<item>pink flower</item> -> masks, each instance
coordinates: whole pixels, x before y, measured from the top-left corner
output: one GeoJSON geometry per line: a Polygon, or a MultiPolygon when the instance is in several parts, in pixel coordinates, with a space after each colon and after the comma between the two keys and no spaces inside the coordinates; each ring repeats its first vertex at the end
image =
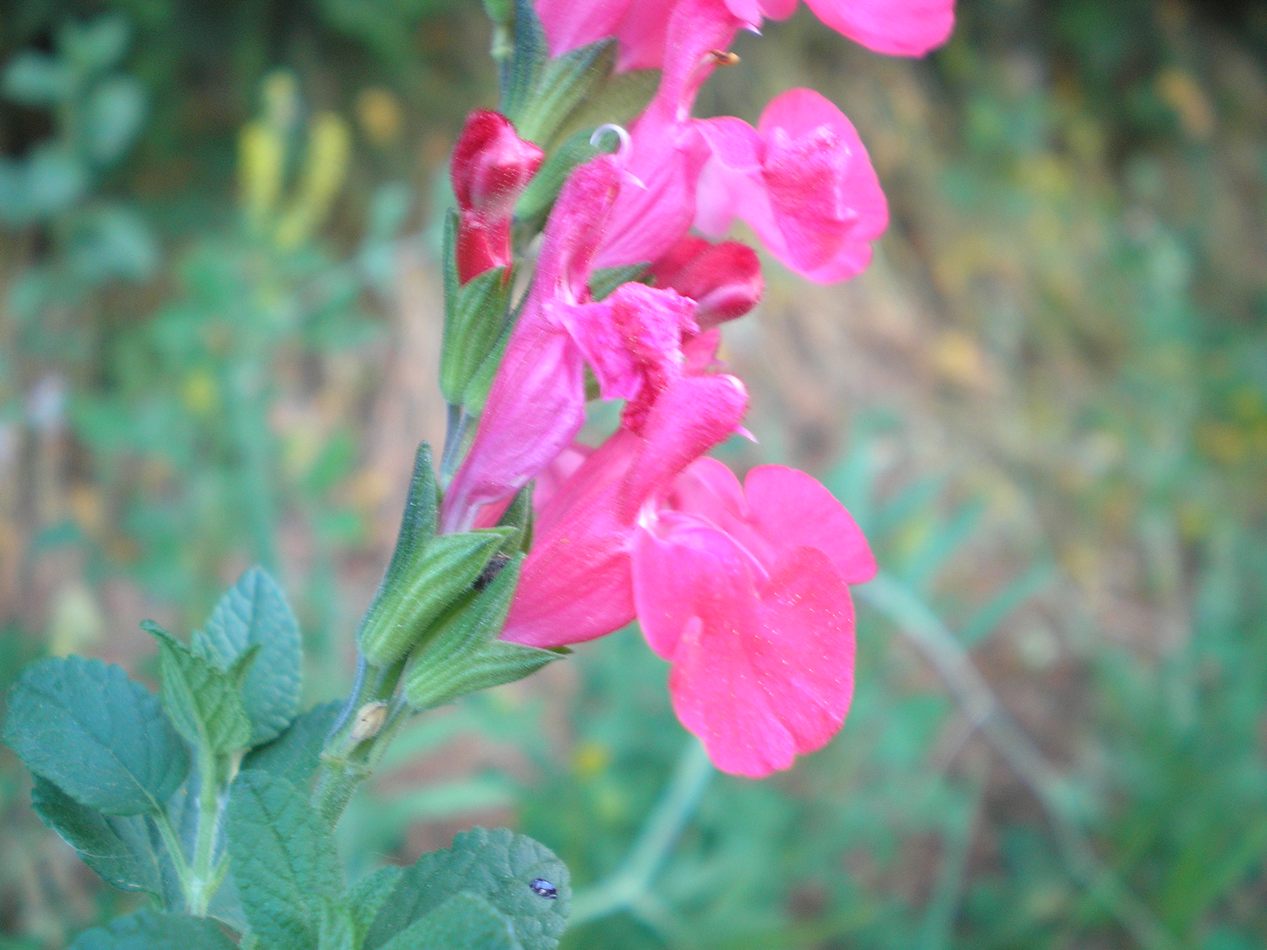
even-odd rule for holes
{"type": "Polygon", "coordinates": [[[491,388],[471,448],[444,498],[441,520],[443,531],[462,531],[476,522],[479,507],[505,500],[544,469],[573,441],[585,418],[584,368],[587,363],[593,370],[604,398],[626,400],[626,420],[635,425],[663,390],[687,365],[682,343],[697,334],[694,302],[671,290],[628,282],[603,301],[592,301],[587,285],[592,253],[597,246],[623,173],[615,159],[604,155],[578,168],[564,186],[546,228],[536,276],[491,388]]]}
{"type": "Polygon", "coordinates": [[[451,179],[460,214],[456,254],[460,281],[464,283],[486,270],[507,265],[511,262],[510,232],[515,203],[542,163],[544,154],[538,146],[519,138],[508,118],[489,110],[477,110],[469,116],[457,141],[451,163],[451,179]]]}
{"type": "Polygon", "coordinates": [[[536,0],[535,6],[545,31],[551,56],[557,57],[576,48],[608,38],[615,38],[618,45],[617,70],[622,72],[639,69],[659,69],[664,67],[666,39],[666,25],[676,9],[700,4],[700,0],[554,0],[536,0]]]}
{"type": "Polygon", "coordinates": [[[851,123],[831,102],[812,90],[796,88],[770,102],[755,129],[739,118],[694,119],[689,114],[700,85],[725,58],[717,53],[733,36],[741,21],[719,0],[696,0],[677,5],[668,24],[664,73],[658,94],[631,131],[631,145],[626,156],[628,170],[644,187],[622,189],[612,212],[609,230],[596,256],[596,266],[609,267],[661,259],[694,227],[711,238],[724,235],[737,217],[750,224],[773,255],[795,272],[821,283],[837,282],[858,274],[871,259],[871,243],[887,227],[887,205],[866,151],[851,123]]]}
{"type": "Polygon", "coordinates": [[[776,98],[766,108],[756,129],[735,118],[726,117],[695,122],[713,153],[698,181],[695,226],[707,235],[725,234],[737,216],[750,225],[777,258],[801,275],[820,283],[839,281],[859,273],[871,260],[871,241],[883,233],[888,221],[887,204],[865,149],[848,119],[829,101],[813,90],[793,89],[776,98]]]}
{"type": "Polygon", "coordinates": [[[639,515],[647,501],[668,487],[683,469],[737,428],[747,406],[746,391],[735,377],[720,375],[682,375],[670,380],[643,414],[626,418],[620,429],[587,457],[565,482],[554,489],[536,513],[533,543],[501,638],[542,647],[575,643],[605,635],[629,623],[634,617],[631,557],[639,515]]]}
{"type": "Polygon", "coordinates": [[[795,756],[821,748],[842,725],[853,693],[854,620],[848,586],[873,577],[876,565],[861,532],[843,507],[818,482],[803,473],[779,466],[762,466],[750,472],[743,488],[723,464],[704,458],[686,470],[665,502],[643,517],[633,548],[634,604],[650,647],[671,663],[670,690],[675,711],[685,727],[701,738],[713,762],[724,771],[755,777],[789,767],[795,756]]]}
{"type": "MultiPolygon", "coordinates": [[[[954,0],[806,0],[807,4],[823,23],[840,33],[877,52],[895,55],[919,56],[944,43],[954,27],[954,0]]],[[[755,26],[759,25],[763,16],[778,20],[790,17],[797,7],[797,0],[726,0],[727,6],[737,18],[755,26]]]]}

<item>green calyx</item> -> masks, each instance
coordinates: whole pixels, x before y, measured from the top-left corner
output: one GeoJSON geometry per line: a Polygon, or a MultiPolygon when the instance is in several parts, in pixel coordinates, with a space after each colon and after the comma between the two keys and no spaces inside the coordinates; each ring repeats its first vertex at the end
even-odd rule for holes
{"type": "Polygon", "coordinates": [[[383,667],[398,661],[430,636],[430,629],[443,614],[474,586],[499,549],[512,534],[512,529],[495,528],[456,534],[435,536],[416,552],[408,569],[377,600],[362,631],[361,650],[372,665],[383,667]]]}
{"type": "Polygon", "coordinates": [[[520,679],[561,657],[564,653],[524,646],[499,640],[519,578],[525,555],[518,554],[504,564],[479,592],[474,594],[458,609],[453,610],[431,634],[423,647],[416,651],[404,679],[404,695],[411,706],[420,709],[436,706],[472,692],[520,679]]]}

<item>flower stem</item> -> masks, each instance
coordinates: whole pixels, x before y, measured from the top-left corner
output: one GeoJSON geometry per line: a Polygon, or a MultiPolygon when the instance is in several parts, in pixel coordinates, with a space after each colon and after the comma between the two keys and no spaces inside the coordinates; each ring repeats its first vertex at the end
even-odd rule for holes
{"type": "Polygon", "coordinates": [[[574,925],[598,919],[637,905],[650,891],[657,873],[687,823],[695,812],[714,770],[702,745],[692,738],[681,755],[673,774],[624,861],[614,874],[590,889],[579,893],[574,898],[570,921],[574,925]]]}
{"type": "Polygon", "coordinates": [[[222,877],[220,869],[213,867],[216,838],[220,819],[220,760],[212,750],[203,745],[198,752],[198,764],[200,783],[197,830],[190,878],[186,887],[187,901],[190,913],[196,916],[205,916],[209,903],[222,877]]]}
{"type": "Polygon", "coordinates": [[[358,673],[357,682],[323,750],[313,793],[313,806],[331,827],[336,825],[356,788],[368,778],[403,716],[397,706],[389,706],[390,715],[372,735],[362,735],[359,712],[368,705],[378,703],[392,703],[405,665],[404,658],[394,664],[382,668],[367,664],[358,673]]]}

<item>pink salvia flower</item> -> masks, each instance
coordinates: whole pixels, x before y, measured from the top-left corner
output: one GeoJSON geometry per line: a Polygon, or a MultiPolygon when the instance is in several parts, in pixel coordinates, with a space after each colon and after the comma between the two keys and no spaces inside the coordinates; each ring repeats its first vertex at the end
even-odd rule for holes
{"type": "MultiPolygon", "coordinates": [[[[845,36],[877,52],[894,55],[921,56],[944,43],[952,32],[954,21],[954,0],[805,0],[807,4],[823,23],[845,36]]],[[[757,26],[763,17],[778,20],[790,17],[798,5],[797,0],[725,0],[729,9],[744,22],[757,26]]]]}
{"type": "Polygon", "coordinates": [[[464,283],[487,270],[511,263],[511,226],[515,203],[542,163],[545,155],[537,145],[519,138],[508,118],[489,110],[478,110],[470,114],[457,141],[451,163],[451,179],[459,210],[459,226],[456,252],[459,280],[464,283]]]}
{"type": "Polygon", "coordinates": [[[674,707],[683,725],[701,739],[712,761],[723,771],[757,778],[790,766],[796,756],[821,748],[842,725],[853,693],[854,620],[848,586],[872,577],[876,566],[864,538],[850,516],[826,489],[806,474],[779,466],[762,466],[749,473],[743,490],[725,465],[704,458],[687,469],[664,504],[645,515],[634,540],[632,573],[636,611],[650,647],[671,663],[670,690],[674,707]]]}
{"type": "Polygon", "coordinates": [[[558,646],[593,639],[618,629],[635,618],[630,558],[639,515],[646,501],[667,488],[684,468],[737,429],[748,404],[745,389],[736,377],[720,375],[681,375],[669,381],[646,411],[634,419],[627,415],[620,429],[581,463],[566,481],[553,490],[536,514],[533,547],[525,563],[502,639],[542,647],[558,646]]]}
{"type": "Polygon", "coordinates": [[[472,446],[443,501],[441,523],[444,531],[465,530],[477,521],[480,506],[502,502],[542,471],[573,441],[585,418],[584,366],[592,367],[604,398],[625,398],[627,423],[636,428],[662,390],[683,371],[686,361],[681,344],[696,334],[695,302],[673,291],[628,282],[603,301],[591,301],[587,285],[591,258],[624,173],[614,157],[600,156],[576,170],[563,189],[547,224],[536,276],[489,393],[472,446]]]}
{"type": "Polygon", "coordinates": [[[813,90],[793,89],[776,98],[766,107],[756,129],[735,118],[726,117],[695,122],[713,153],[698,181],[695,227],[707,235],[725,234],[737,216],[749,224],[779,261],[819,284],[839,281],[858,274],[871,260],[871,242],[885,230],[888,220],[887,204],[871,162],[850,121],[829,101],[813,90]]]}

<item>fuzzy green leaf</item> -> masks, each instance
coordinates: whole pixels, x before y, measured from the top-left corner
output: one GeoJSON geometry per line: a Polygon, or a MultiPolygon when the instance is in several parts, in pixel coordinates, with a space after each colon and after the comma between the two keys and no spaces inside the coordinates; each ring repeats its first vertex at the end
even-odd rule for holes
{"type": "Polygon", "coordinates": [[[547,145],[577,106],[594,93],[595,89],[610,75],[615,59],[616,41],[607,39],[571,51],[559,57],[551,59],[545,64],[536,92],[522,112],[516,128],[520,136],[541,145],[547,145]]]}
{"type": "Polygon", "coordinates": [[[316,772],[324,743],[339,713],[340,703],[333,701],[313,708],[297,717],[288,729],[273,741],[252,750],[243,759],[242,768],[262,770],[301,786],[316,772]]]}
{"type": "MultiPolygon", "coordinates": [[[[512,943],[505,945],[532,950],[551,950],[556,947],[570,909],[571,891],[567,867],[545,847],[532,839],[505,829],[475,829],[458,835],[449,849],[424,855],[411,867],[405,870],[366,938],[365,947],[369,950],[380,947],[459,896],[475,897],[509,922],[512,943]],[[545,881],[555,889],[555,898],[543,896],[533,889],[534,881],[545,881]]],[[[472,922],[481,905],[467,900],[441,915],[438,922],[472,922]]],[[[444,942],[417,945],[450,946],[444,942]]],[[[393,950],[403,945],[392,942],[393,950]]]]}
{"type": "Polygon", "coordinates": [[[181,784],[190,768],[186,748],[162,712],[159,701],[141,685],[129,679],[121,668],[95,660],[72,657],[46,659],[27,668],[11,691],[3,738],[33,773],[51,781],[77,801],[110,815],[122,816],[161,812],[164,803],[181,784]]]}
{"type": "Polygon", "coordinates": [[[247,920],[264,945],[275,950],[309,950],[317,945],[317,932],[322,900],[338,900],[343,890],[341,870],[331,835],[304,795],[286,780],[262,771],[242,771],[231,788],[227,814],[227,834],[233,875],[247,920]]]}
{"type": "Polygon", "coordinates": [[[161,898],[169,891],[164,885],[171,872],[161,840],[153,823],[145,816],[107,816],[74,800],[52,783],[36,776],[32,792],[32,806],[42,821],[76,851],[83,862],[109,883],[122,890],[146,892],[161,898]]]}
{"type": "Polygon", "coordinates": [[[507,312],[512,282],[507,268],[494,268],[476,276],[455,291],[452,307],[446,307],[446,320],[441,370],[441,390],[449,404],[459,404],[466,386],[495,345],[507,321],[507,312]]]}
{"type": "Polygon", "coordinates": [[[251,726],[242,697],[243,681],[259,649],[256,645],[241,656],[230,671],[218,669],[210,660],[196,654],[158,625],[146,620],[140,626],[158,640],[163,704],[173,725],[191,743],[218,753],[226,753],[245,748],[250,740],[251,726]]]}
{"type": "Polygon", "coordinates": [[[551,150],[542,166],[520,196],[515,209],[516,222],[521,226],[535,231],[540,229],[553,205],[564,182],[578,165],[608,150],[590,142],[593,129],[583,129],[572,134],[558,146],[551,150]]]}
{"type": "Polygon", "coordinates": [[[356,921],[359,932],[365,934],[382,908],[394,891],[405,869],[397,866],[386,866],[372,872],[351,887],[347,900],[356,921]]]}
{"type": "Polygon", "coordinates": [[[497,339],[496,343],[471,377],[462,394],[461,405],[475,419],[481,414],[486,403],[493,379],[499,368],[514,324],[508,322],[497,339]]]}
{"type": "Polygon", "coordinates": [[[544,29],[530,0],[515,0],[515,11],[513,29],[513,46],[509,57],[502,62],[500,72],[501,100],[500,112],[515,122],[535,95],[549,55],[544,29]]]}
{"type": "Polygon", "coordinates": [[[102,927],[94,928],[83,933],[71,944],[70,950],[154,950],[158,948],[179,948],[183,950],[233,950],[234,945],[223,933],[215,922],[209,919],[142,910],[131,915],[117,919],[102,927]]]}
{"type": "Polygon", "coordinates": [[[285,730],[297,712],[301,686],[301,641],[297,622],[280,588],[262,568],[254,567],[246,571],[233,587],[222,596],[205,628],[194,635],[193,651],[211,660],[222,669],[231,668],[251,647],[258,646],[261,651],[247,673],[243,690],[243,700],[251,725],[251,745],[269,741],[285,730]]]}
{"type": "Polygon", "coordinates": [[[512,920],[500,913],[489,902],[474,894],[464,893],[452,898],[421,919],[416,921],[395,937],[382,946],[381,950],[412,950],[419,947],[442,947],[446,950],[523,950],[523,945],[515,936],[512,920]]]}

